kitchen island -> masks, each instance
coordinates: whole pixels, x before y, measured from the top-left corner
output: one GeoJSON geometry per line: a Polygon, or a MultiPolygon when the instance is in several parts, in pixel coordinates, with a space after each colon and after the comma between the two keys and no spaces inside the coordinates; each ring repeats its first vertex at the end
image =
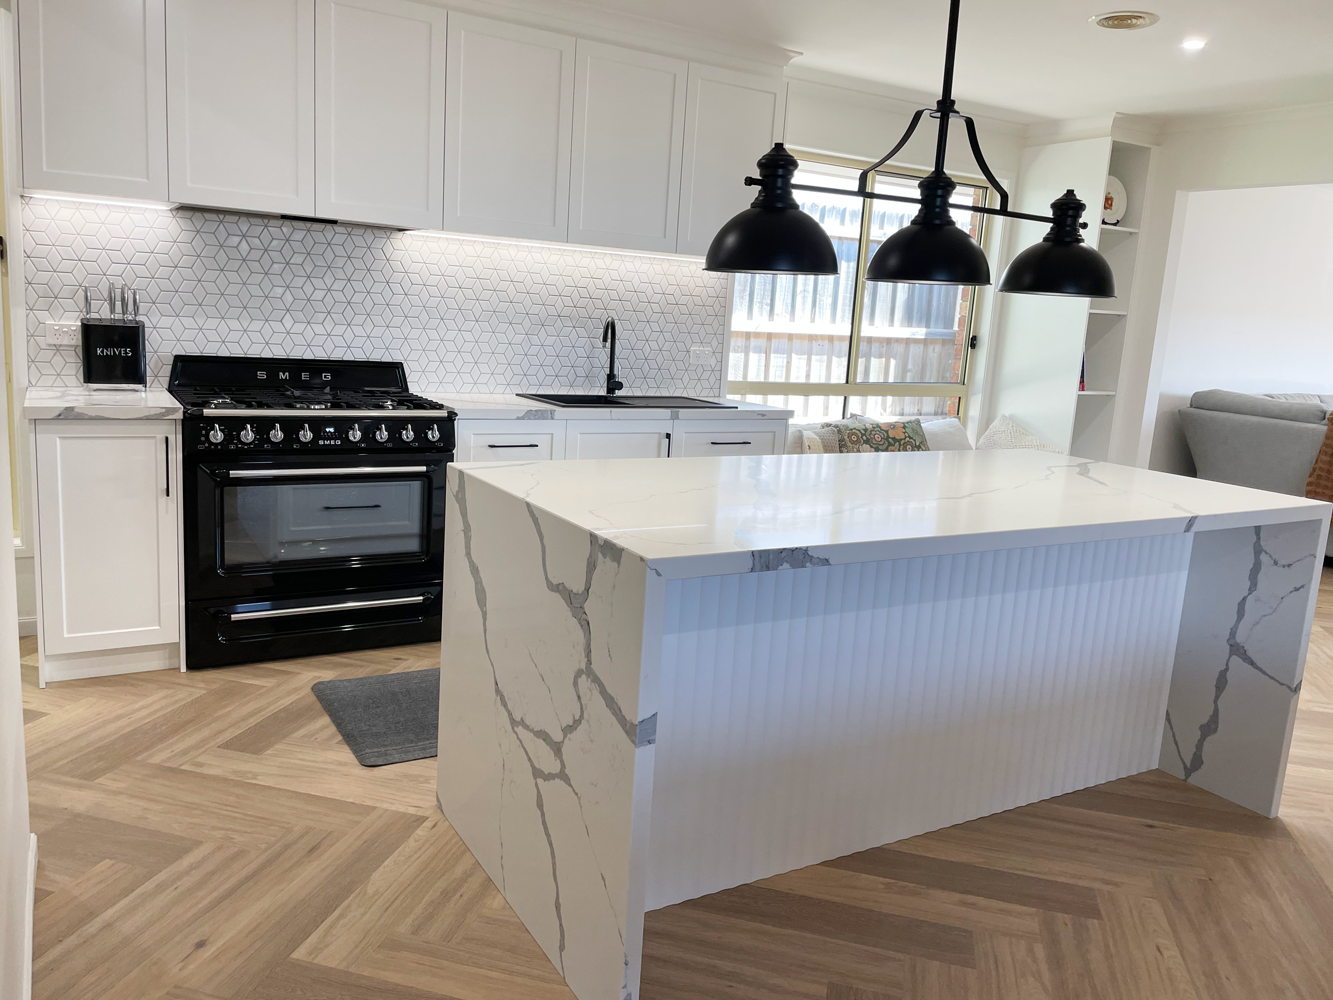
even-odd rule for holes
{"type": "Polygon", "coordinates": [[[438,804],[581,1000],[636,999],[644,911],[1156,767],[1271,817],[1278,808],[1331,509],[1316,501],[1036,452],[996,451],[451,465],[448,470],[438,804]]]}

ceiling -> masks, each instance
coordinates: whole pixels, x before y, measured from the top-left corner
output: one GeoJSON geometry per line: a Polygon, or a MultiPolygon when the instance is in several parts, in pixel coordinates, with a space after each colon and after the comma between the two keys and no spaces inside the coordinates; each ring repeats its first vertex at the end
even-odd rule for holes
{"type": "MultiPolygon", "coordinates": [[[[1333,101],[1333,0],[1132,0],[1128,6],[1160,14],[1157,25],[1136,31],[1109,31],[1088,23],[1091,16],[1120,8],[1111,0],[965,0],[962,7],[955,98],[1011,111],[1015,120],[1067,119],[1112,113],[1178,115],[1333,101]],[[1202,37],[1209,43],[1202,52],[1186,53],[1179,45],[1185,37],[1202,37]]],[[[671,24],[725,39],[777,46],[800,52],[791,68],[867,80],[898,88],[938,94],[948,7],[944,0],[584,0],[580,6],[671,24]]]]}

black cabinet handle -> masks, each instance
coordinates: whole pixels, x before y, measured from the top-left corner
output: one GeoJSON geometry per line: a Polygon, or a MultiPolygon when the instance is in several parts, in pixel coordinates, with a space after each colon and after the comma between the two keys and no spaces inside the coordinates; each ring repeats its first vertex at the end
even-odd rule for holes
{"type": "Polygon", "coordinates": [[[488,444],[487,447],[493,449],[518,448],[536,448],[540,446],[536,443],[529,443],[525,444],[488,444]]]}
{"type": "Polygon", "coordinates": [[[170,465],[170,436],[164,436],[165,452],[165,465],[166,479],[165,494],[168,499],[171,495],[170,488],[170,478],[171,474],[170,465]]]}
{"type": "Polygon", "coordinates": [[[710,444],[714,446],[747,446],[752,444],[751,441],[746,440],[744,441],[711,441],[710,444]]]}
{"type": "Polygon", "coordinates": [[[328,510],[346,510],[369,509],[379,509],[383,506],[380,504],[369,504],[367,505],[326,505],[321,509],[328,510]]]}

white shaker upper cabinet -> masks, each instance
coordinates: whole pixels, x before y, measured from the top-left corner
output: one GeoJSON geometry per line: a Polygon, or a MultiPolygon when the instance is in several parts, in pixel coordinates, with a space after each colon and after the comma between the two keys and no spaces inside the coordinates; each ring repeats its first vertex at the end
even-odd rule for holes
{"type": "Polygon", "coordinates": [[[573,243],[674,252],[676,247],[688,66],[684,61],[579,39],[577,57],[568,240],[573,243]]]}
{"type": "Polygon", "coordinates": [[[758,190],[744,186],[744,177],[756,175],[756,161],[782,138],[785,113],[786,82],[779,78],[754,75],[691,63],[690,69],[679,226],[678,252],[704,255],[721,225],[751,204],[758,190]]]}
{"type": "Polygon", "coordinates": [[[31,189],[164,201],[168,198],[164,0],[23,0],[18,4],[24,187],[31,189]]]}
{"type": "Polygon", "coordinates": [[[316,0],[316,216],[346,221],[409,228],[441,229],[442,213],[447,12],[439,8],[401,0],[316,0]]]}
{"type": "Polygon", "coordinates": [[[569,190],[575,66],[575,41],[573,37],[468,15],[450,15],[448,111],[446,121],[445,228],[452,231],[564,242],[569,234],[569,190]]]}
{"type": "Polygon", "coordinates": [[[314,126],[314,0],[167,0],[167,48],[170,193],[171,201],[233,209],[305,215],[315,215],[314,126]]]}

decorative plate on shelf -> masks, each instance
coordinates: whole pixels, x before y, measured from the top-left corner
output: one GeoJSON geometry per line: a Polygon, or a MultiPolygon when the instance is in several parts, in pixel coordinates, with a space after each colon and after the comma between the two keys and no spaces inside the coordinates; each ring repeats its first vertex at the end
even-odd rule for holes
{"type": "Polygon", "coordinates": [[[1127,195],[1124,186],[1116,177],[1108,175],[1102,215],[1102,222],[1111,225],[1118,225],[1124,216],[1127,208],[1127,195]]]}

